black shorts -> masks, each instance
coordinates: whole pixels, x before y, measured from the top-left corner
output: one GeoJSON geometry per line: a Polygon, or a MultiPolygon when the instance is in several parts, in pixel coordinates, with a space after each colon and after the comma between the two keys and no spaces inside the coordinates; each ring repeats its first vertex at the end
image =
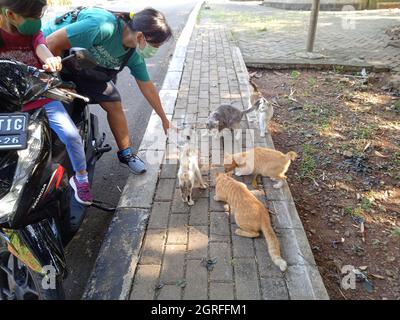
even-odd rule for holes
{"type": "Polygon", "coordinates": [[[66,74],[62,74],[62,79],[65,81],[71,81],[75,83],[77,88],[76,89],[78,93],[89,98],[91,104],[99,104],[102,102],[108,102],[121,101],[121,97],[119,92],[115,85],[116,81],[116,78],[112,81],[107,82],[89,81],[80,78],[76,75],[66,74]]]}

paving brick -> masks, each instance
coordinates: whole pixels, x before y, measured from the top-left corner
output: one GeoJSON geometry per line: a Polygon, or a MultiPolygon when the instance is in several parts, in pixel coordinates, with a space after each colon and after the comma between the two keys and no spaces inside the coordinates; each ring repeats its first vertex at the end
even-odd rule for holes
{"type": "Polygon", "coordinates": [[[201,260],[188,260],[186,268],[186,287],[185,285],[183,300],[206,300],[207,298],[208,285],[207,276],[207,269],[201,265],[201,260]]]}
{"type": "Polygon", "coordinates": [[[159,290],[157,290],[156,295],[157,300],[181,300],[181,295],[182,289],[176,285],[175,284],[173,285],[165,285],[159,290]]]}
{"type": "Polygon", "coordinates": [[[189,225],[193,226],[198,225],[208,226],[208,199],[204,198],[201,198],[194,202],[196,203],[190,208],[190,216],[189,225]]]}
{"type": "Polygon", "coordinates": [[[271,220],[275,228],[302,228],[303,226],[301,221],[299,217],[295,206],[293,202],[289,200],[285,200],[283,201],[268,201],[268,206],[270,213],[271,220]]]}
{"type": "Polygon", "coordinates": [[[234,231],[238,228],[236,224],[232,224],[231,227],[232,236],[233,256],[236,258],[254,257],[255,253],[254,252],[253,239],[236,235],[234,231]]]}
{"type": "Polygon", "coordinates": [[[173,192],[175,188],[175,179],[160,179],[157,188],[155,197],[155,201],[163,201],[161,200],[167,201],[171,201],[173,198],[173,192]]]}
{"type": "Polygon", "coordinates": [[[210,285],[210,299],[213,300],[234,300],[234,288],[233,283],[232,283],[211,282],[210,285]]]}
{"type": "Polygon", "coordinates": [[[186,245],[167,245],[165,249],[160,278],[160,281],[166,284],[174,284],[178,281],[182,280],[184,277],[184,261],[186,249],[186,245]]]}
{"type": "Polygon", "coordinates": [[[261,285],[262,297],[263,300],[287,300],[289,299],[289,295],[287,287],[286,288],[286,283],[283,277],[262,277],[260,280],[261,285]]]}
{"type": "Polygon", "coordinates": [[[277,278],[282,277],[282,273],[280,270],[272,261],[268,251],[267,244],[264,238],[258,237],[260,238],[255,239],[254,241],[256,256],[258,264],[259,273],[261,277],[273,277],[277,278]]]}
{"type": "Polygon", "coordinates": [[[130,300],[153,300],[154,298],[155,290],[154,290],[157,282],[160,270],[160,265],[139,265],[135,278],[135,280],[132,291],[130,296],[130,300]]]}
{"type": "Polygon", "coordinates": [[[212,188],[211,192],[210,190],[210,209],[211,211],[224,212],[224,207],[225,203],[220,201],[216,201],[214,200],[215,192],[215,188],[212,188]]]}
{"type": "Polygon", "coordinates": [[[210,215],[210,240],[213,241],[222,241],[229,242],[230,240],[230,232],[229,215],[225,212],[211,212],[210,215]]]}
{"type": "Polygon", "coordinates": [[[153,229],[147,231],[142,253],[140,260],[140,264],[161,264],[164,247],[166,236],[166,229],[153,229]]]}
{"type": "Polygon", "coordinates": [[[187,215],[177,214],[171,214],[171,216],[169,222],[168,233],[167,244],[187,244],[187,233],[188,217],[187,215]]]}
{"type": "Polygon", "coordinates": [[[193,227],[189,227],[189,235],[188,250],[187,255],[188,259],[196,259],[194,258],[200,259],[207,258],[208,244],[208,226],[195,226],[193,227]]]}
{"type": "Polygon", "coordinates": [[[155,202],[153,205],[150,216],[150,220],[149,222],[148,229],[157,229],[166,228],[168,227],[168,223],[170,207],[171,206],[170,202],[155,202]]]}
{"type": "Polygon", "coordinates": [[[302,265],[307,264],[315,266],[315,261],[312,252],[305,234],[303,229],[276,229],[279,241],[281,246],[282,256],[287,262],[290,265],[302,265]]]}
{"type": "Polygon", "coordinates": [[[232,281],[232,263],[231,248],[228,243],[220,242],[211,242],[209,246],[209,257],[212,259],[217,258],[216,265],[215,263],[214,268],[210,273],[210,280],[225,281],[232,281]]]}
{"type": "MultiPolygon", "coordinates": [[[[195,202],[199,199],[201,198],[205,198],[208,199],[210,194],[208,187],[207,189],[194,188],[192,193],[192,197],[195,202]]],[[[203,177],[203,179],[207,178],[207,176],[203,177]]]]}
{"type": "Polygon", "coordinates": [[[286,281],[289,293],[290,300],[315,300],[315,295],[310,277],[307,266],[289,266],[286,272],[286,281]]]}
{"type": "Polygon", "coordinates": [[[188,214],[190,210],[190,206],[188,206],[188,204],[183,202],[180,189],[176,188],[174,194],[171,210],[172,213],[177,213],[188,214]]]}
{"type": "Polygon", "coordinates": [[[163,164],[161,169],[160,178],[164,178],[175,179],[177,178],[177,174],[178,166],[177,164],[163,164]]]}
{"type": "Polygon", "coordinates": [[[257,270],[256,263],[254,258],[235,258],[233,263],[234,267],[237,299],[242,300],[260,300],[260,291],[257,270]]]}

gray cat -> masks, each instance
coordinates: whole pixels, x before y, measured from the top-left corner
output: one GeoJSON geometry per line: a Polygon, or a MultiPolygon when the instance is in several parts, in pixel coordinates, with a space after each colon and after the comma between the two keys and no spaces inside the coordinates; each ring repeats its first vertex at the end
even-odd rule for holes
{"type": "Polygon", "coordinates": [[[242,111],[230,105],[225,105],[225,104],[218,107],[215,111],[211,113],[208,119],[207,125],[207,129],[210,130],[213,135],[217,137],[218,133],[225,129],[229,129],[233,130],[236,129],[240,129],[240,123],[244,115],[255,110],[256,106],[254,105],[246,110],[242,111]]]}

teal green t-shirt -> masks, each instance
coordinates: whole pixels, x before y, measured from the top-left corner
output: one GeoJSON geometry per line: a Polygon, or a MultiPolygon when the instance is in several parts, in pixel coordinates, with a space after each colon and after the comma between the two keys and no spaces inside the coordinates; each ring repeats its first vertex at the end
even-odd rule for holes
{"type": "MultiPolygon", "coordinates": [[[[48,22],[43,26],[42,31],[46,37],[61,28],[65,28],[67,33],[68,38],[72,47],[79,47],[86,48],[94,57],[99,65],[111,69],[118,69],[121,65],[125,56],[129,50],[124,48],[122,42],[122,35],[124,24],[123,20],[118,20],[112,13],[104,9],[98,8],[88,8],[82,10],[79,14],[76,22],[71,23],[71,18],[69,17],[60,24],[55,25],[54,20],[48,22]]],[[[137,80],[144,81],[149,81],[150,79],[144,59],[135,51],[129,60],[127,65],[130,69],[131,73],[137,80]]]]}

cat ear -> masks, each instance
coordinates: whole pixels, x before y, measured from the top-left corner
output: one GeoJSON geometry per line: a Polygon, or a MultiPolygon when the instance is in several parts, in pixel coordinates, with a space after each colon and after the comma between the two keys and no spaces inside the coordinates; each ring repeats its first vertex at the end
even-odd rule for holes
{"type": "Polygon", "coordinates": [[[254,105],[257,111],[258,110],[259,110],[261,106],[265,103],[264,98],[261,98],[257,100],[254,104],[254,105]]]}

